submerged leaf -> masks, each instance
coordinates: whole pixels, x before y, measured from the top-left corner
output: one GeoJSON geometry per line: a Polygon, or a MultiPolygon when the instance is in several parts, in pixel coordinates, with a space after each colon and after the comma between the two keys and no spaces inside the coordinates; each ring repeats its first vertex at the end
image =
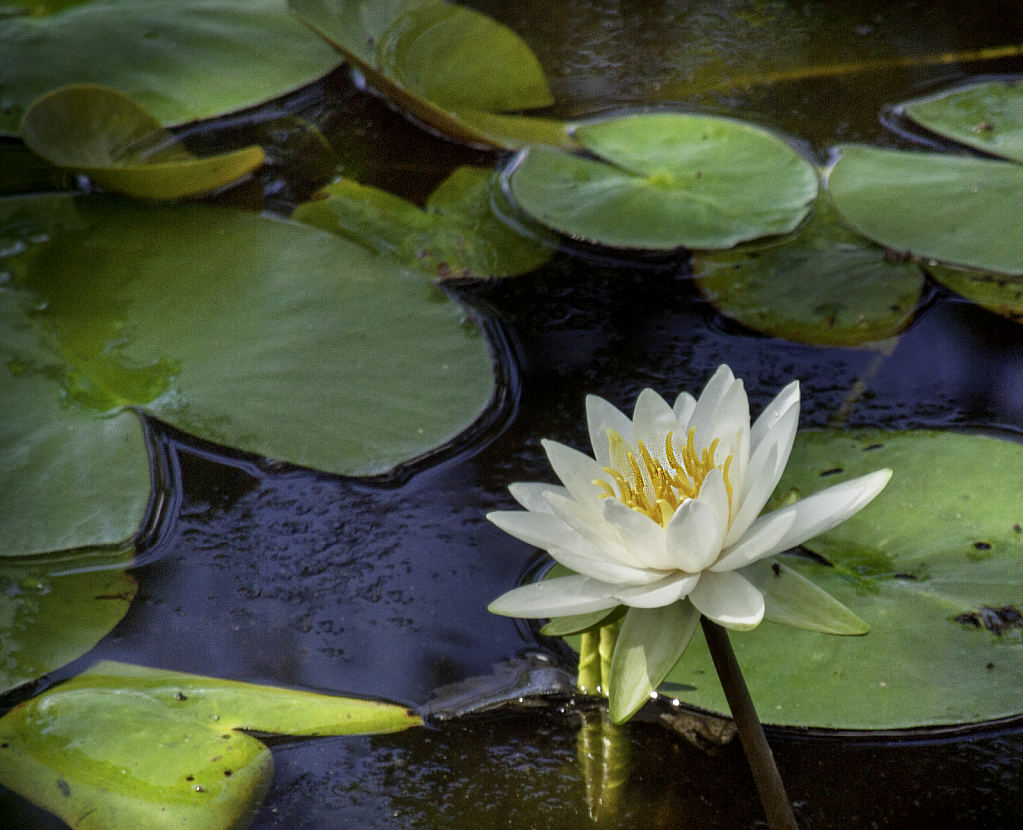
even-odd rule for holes
{"type": "Polygon", "coordinates": [[[909,323],[924,289],[924,276],[917,263],[890,257],[886,251],[842,226],[825,197],[816,201],[813,218],[794,237],[769,247],[755,248],[746,247],[723,253],[701,255],[693,260],[693,271],[702,294],[721,311],[751,329],[797,342],[846,346],[882,341],[898,334],[909,323]]]}
{"type": "Polygon", "coordinates": [[[527,214],[544,225],[573,238],[614,247],[657,250],[678,248],[723,249],[753,238],[789,233],[803,220],[817,194],[818,180],[813,166],[776,135],[753,125],[731,119],[689,114],[651,113],[602,120],[574,127],[576,141],[602,160],[533,147],[516,157],[507,176],[511,199],[527,214]]]}
{"type": "Polygon", "coordinates": [[[419,717],[403,707],[378,702],[335,697],[111,663],[100,663],[88,672],[13,709],[0,722],[0,782],[80,830],[135,830],[139,828],[230,828],[247,825],[258,808],[273,777],[271,752],[257,739],[238,730],[297,735],[382,734],[420,725],[419,717]]]}
{"type": "Polygon", "coordinates": [[[1023,163],[1023,85],[1017,80],[993,80],[958,88],[927,97],[905,102],[899,106],[913,121],[942,136],[982,151],[1018,162],[1023,163]]]}
{"type": "MultiPolygon", "coordinates": [[[[841,601],[871,627],[866,637],[834,637],[767,624],[731,639],[763,721],[776,724],[846,729],[886,729],[977,722],[1017,715],[1023,710],[1018,691],[1023,681],[1023,643],[1019,629],[997,632],[956,619],[983,606],[1019,608],[1023,582],[1023,502],[1023,445],[983,436],[922,431],[918,432],[808,433],[799,435],[775,496],[795,490],[804,498],[820,489],[883,466],[895,471],[884,493],[866,508],[835,528],[803,544],[834,567],[800,557],[784,556],[778,559],[841,601]]],[[[689,687],[670,695],[716,713],[729,711],[702,634],[697,634],[669,681],[689,687]]]]}
{"type": "Polygon", "coordinates": [[[1018,210],[1023,194],[1023,164],[943,154],[904,152],[849,145],[841,147],[841,157],[828,177],[828,189],[842,218],[860,233],[894,251],[961,267],[1010,274],[1023,274],[1023,227],[1018,210]]]}
{"type": "Polygon", "coordinates": [[[489,277],[521,274],[533,270],[549,260],[553,252],[553,242],[548,246],[520,234],[497,217],[491,206],[492,171],[484,168],[460,167],[431,194],[424,210],[390,193],[346,179],[323,188],[319,194],[324,197],[301,205],[293,212],[293,218],[397,255],[408,265],[439,277],[489,277]]]}
{"type": "Polygon", "coordinates": [[[86,550],[40,557],[0,557],[0,652],[4,656],[0,666],[0,694],[75,660],[89,650],[123,618],[136,592],[137,582],[124,571],[132,555],[131,547],[119,550],[86,550]]]}
{"type": "Polygon", "coordinates": [[[98,84],[122,91],[151,111],[163,126],[197,120],[252,106],[311,83],[338,64],[337,54],[290,16],[281,0],[126,0],[110,3],[99,0],[85,0],[68,8],[55,7],[50,14],[16,15],[0,17],[0,134],[16,135],[25,109],[41,95],[71,84],[98,84]]]}
{"type": "Polygon", "coordinates": [[[194,156],[178,143],[145,108],[123,93],[105,87],[81,85],[57,90],[37,100],[27,111],[21,125],[22,138],[35,153],[56,165],[81,173],[107,189],[143,198],[175,199],[208,193],[246,176],[263,163],[264,155],[261,147],[252,147],[204,158],[194,156]]]}

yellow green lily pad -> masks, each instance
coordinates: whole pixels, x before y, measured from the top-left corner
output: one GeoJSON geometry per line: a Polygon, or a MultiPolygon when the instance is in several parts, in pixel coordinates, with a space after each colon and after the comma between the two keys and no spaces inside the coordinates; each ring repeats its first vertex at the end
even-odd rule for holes
{"type": "Polygon", "coordinates": [[[927,265],[927,272],[936,281],[975,303],[999,315],[1023,324],[1023,275],[1016,276],[978,272],[952,268],[939,265],[927,265]]]}

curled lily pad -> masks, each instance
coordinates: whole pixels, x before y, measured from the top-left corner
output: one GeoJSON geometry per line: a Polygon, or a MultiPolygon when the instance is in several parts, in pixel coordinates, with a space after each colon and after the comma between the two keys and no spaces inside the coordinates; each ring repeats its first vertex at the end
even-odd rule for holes
{"type": "Polygon", "coordinates": [[[928,265],[927,272],[933,279],[975,303],[999,315],[1023,324],[1023,276],[1015,276],[969,271],[937,265],[928,265]]]}
{"type": "Polygon", "coordinates": [[[0,482],[6,505],[0,521],[4,553],[31,553],[129,540],[143,517],[150,490],[146,445],[133,406],[197,436],[275,459],[351,476],[380,473],[443,444],[470,426],[488,405],[494,386],[493,364],[485,338],[438,289],[391,258],[306,226],[210,206],[142,203],[108,197],[13,198],[0,202],[0,234],[12,253],[2,262],[11,279],[0,294],[2,360],[0,367],[0,482]]]}
{"type": "Polygon", "coordinates": [[[904,102],[900,107],[908,117],[925,128],[960,143],[1023,164],[1023,84],[1018,80],[994,80],[958,88],[927,97],[904,102]]]}
{"type": "Polygon", "coordinates": [[[1023,274],[1023,222],[1019,221],[1019,207],[1023,192],[1023,164],[943,154],[904,152],[849,145],[841,147],[841,157],[828,177],[828,189],[840,216],[858,232],[894,251],[972,269],[1009,274],[1023,274]]]}
{"type": "Polygon", "coordinates": [[[133,551],[127,547],[113,550],[96,549],[38,557],[0,557],[0,654],[0,694],[63,666],[87,652],[122,619],[135,595],[138,583],[125,570],[133,551]]]}
{"type": "Polygon", "coordinates": [[[323,197],[300,205],[293,213],[294,219],[371,244],[375,248],[395,253],[407,264],[439,277],[488,277],[521,274],[535,269],[550,259],[554,248],[518,233],[499,219],[491,208],[491,192],[494,175],[490,168],[460,167],[431,194],[424,210],[393,194],[346,179],[323,188],[319,195],[323,197]]]}
{"type": "Polygon", "coordinates": [[[149,110],[163,126],[202,119],[248,107],[311,83],[338,64],[336,53],[291,17],[281,0],[131,0],[85,0],[68,8],[56,7],[45,14],[13,15],[0,18],[0,133],[16,135],[26,107],[45,93],[73,84],[98,84],[123,91],[149,110]]]}
{"type": "Polygon", "coordinates": [[[60,817],[76,830],[134,830],[139,827],[223,830],[246,825],[258,809],[274,775],[270,749],[243,731],[299,735],[379,734],[399,731],[422,723],[418,716],[403,707],[373,701],[342,698],[117,664],[108,662],[15,708],[0,720],[0,783],[60,817]]]}
{"type": "Polygon", "coordinates": [[[909,323],[924,288],[924,276],[917,263],[894,259],[884,250],[842,226],[826,198],[818,198],[812,219],[791,238],[767,247],[745,247],[728,252],[702,255],[693,259],[693,271],[702,294],[721,311],[749,328],[793,341],[838,346],[849,346],[881,341],[896,335],[909,323]]]}
{"type": "Polygon", "coordinates": [[[563,144],[569,141],[562,122],[508,114],[552,105],[554,101],[540,64],[528,45],[506,26],[481,13],[445,0],[395,0],[369,5],[359,0],[288,0],[294,13],[336,48],[384,94],[417,119],[449,135],[469,143],[505,147],[518,147],[528,142],[563,144]]]}
{"type": "MultiPolygon", "coordinates": [[[[985,624],[990,608],[997,620],[1013,616],[1023,592],[1023,504],[1023,445],[985,436],[922,431],[918,432],[809,433],[799,435],[775,498],[805,497],[831,484],[886,466],[895,472],[884,493],[858,515],[803,545],[833,566],[794,556],[782,556],[788,565],[829,592],[869,624],[871,632],[863,637],[834,637],[765,624],[731,638],[763,721],[781,725],[870,730],[971,723],[1017,715],[1023,710],[1018,691],[1023,681],[1023,641],[1019,627],[985,624]]],[[[702,635],[698,633],[661,692],[715,712],[729,712],[702,635]]]]}
{"type": "Polygon", "coordinates": [[[29,108],[21,124],[21,134],[26,144],[37,154],[54,164],[83,174],[107,189],[143,198],[174,199],[211,192],[249,174],[263,163],[264,153],[259,146],[204,158],[196,157],[179,144],[145,108],[123,93],[100,86],[81,85],[63,88],[42,97],[29,108]]]}
{"type": "Polygon", "coordinates": [[[819,188],[814,167],[776,135],[753,125],[731,119],[689,114],[648,113],[604,120],[574,127],[574,138],[601,161],[541,148],[528,148],[515,159],[508,175],[509,195],[523,211],[541,223],[570,237],[613,247],[641,249],[724,249],[746,240],[791,232],[806,216],[819,188]]]}

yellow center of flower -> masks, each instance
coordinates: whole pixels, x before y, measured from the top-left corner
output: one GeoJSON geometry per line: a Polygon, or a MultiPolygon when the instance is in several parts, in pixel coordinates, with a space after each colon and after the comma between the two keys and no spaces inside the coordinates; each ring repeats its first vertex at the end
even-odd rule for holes
{"type": "MultiPolygon", "coordinates": [[[[681,458],[677,457],[673,443],[673,432],[668,433],[665,440],[665,455],[667,466],[652,456],[642,440],[637,440],[639,459],[628,447],[622,436],[614,430],[608,429],[609,450],[613,466],[603,468],[613,481],[614,485],[600,478],[592,482],[602,490],[601,498],[616,498],[630,508],[644,514],[666,528],[676,509],[685,501],[698,496],[706,476],[717,467],[714,459],[719,440],[715,439],[710,446],[698,451],[695,445],[695,428],[690,428],[686,444],[681,448],[681,458]]],[[[733,458],[730,454],[721,467],[729,503],[732,499],[732,489],[729,479],[729,469],[733,458]]]]}

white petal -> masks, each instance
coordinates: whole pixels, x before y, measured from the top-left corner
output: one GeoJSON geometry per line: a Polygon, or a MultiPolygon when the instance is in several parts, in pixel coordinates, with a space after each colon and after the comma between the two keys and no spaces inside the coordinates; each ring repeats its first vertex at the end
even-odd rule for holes
{"type": "Polygon", "coordinates": [[[690,421],[689,426],[696,429],[696,447],[701,448],[709,444],[708,436],[712,434],[719,405],[736,381],[731,371],[727,365],[722,365],[714,374],[701,393],[690,421]]]}
{"type": "Polygon", "coordinates": [[[643,566],[663,570],[671,570],[676,567],[665,551],[665,530],[659,524],[640,512],[633,510],[615,499],[604,499],[603,516],[606,521],[618,529],[621,542],[643,566]]]}
{"type": "Polygon", "coordinates": [[[723,530],[728,527],[729,515],[730,510],[728,494],[721,468],[715,468],[708,473],[703,482],[697,500],[713,509],[720,525],[723,530]]]}
{"type": "Polygon", "coordinates": [[[588,395],[585,400],[589,435],[597,464],[601,468],[612,465],[609,453],[607,430],[612,429],[619,433],[630,446],[634,443],[632,421],[608,401],[594,395],[588,395]]]}
{"type": "Polygon", "coordinates": [[[547,492],[554,492],[568,498],[568,490],[564,487],[557,485],[535,482],[517,482],[509,485],[509,492],[518,503],[527,510],[532,511],[552,514],[551,508],[543,494],[547,492]]]}
{"type": "Polygon", "coordinates": [[[662,580],[666,573],[662,571],[634,568],[603,557],[587,556],[576,550],[553,546],[547,550],[557,562],[578,573],[613,585],[628,588],[632,586],[647,586],[662,580]]]}
{"type": "Polygon", "coordinates": [[[641,392],[636,403],[633,420],[634,437],[637,443],[641,440],[653,457],[665,465],[666,461],[665,442],[668,432],[679,433],[679,424],[672,409],[662,397],[649,387],[641,392]]]}
{"type": "Polygon", "coordinates": [[[695,588],[690,592],[688,599],[706,617],[728,628],[739,630],[746,630],[756,627],[764,617],[765,604],[762,594],[747,580],[734,570],[722,573],[704,572],[695,588]]]}
{"type": "Polygon", "coordinates": [[[574,449],[555,441],[545,440],[541,442],[546,452],[549,461],[555,473],[575,500],[594,510],[599,510],[601,489],[592,483],[596,479],[607,479],[607,475],[594,459],[574,449]]]}
{"type": "Polygon", "coordinates": [[[576,535],[575,531],[559,518],[549,513],[518,511],[495,511],[487,514],[489,520],[507,533],[533,546],[545,549],[552,545],[570,546],[572,537],[576,535]]]}
{"type": "Polygon", "coordinates": [[[606,521],[599,515],[569,498],[561,497],[555,494],[548,494],[547,499],[555,515],[580,536],[600,551],[608,561],[617,561],[632,567],[647,568],[645,561],[639,559],[622,544],[617,529],[606,521]]]}
{"type": "Polygon", "coordinates": [[[710,432],[702,441],[698,430],[696,437],[697,447],[710,445],[716,439],[720,442],[715,455],[715,463],[722,466],[726,457],[734,452],[743,432],[750,430],[750,420],[748,399],[742,381],[736,380],[722,398],[715,413],[710,432]]]}
{"type": "Polygon", "coordinates": [[[800,399],[799,381],[793,381],[780,391],[759,416],[751,428],[751,453],[755,452],[760,443],[771,433],[782,416],[794,406],[796,407],[796,418],[798,422],[798,410],[800,399]]]}
{"type": "Polygon", "coordinates": [[[696,400],[689,392],[683,392],[678,395],[673,407],[673,411],[678,422],[680,432],[687,433],[691,419],[696,407],[696,400]]]}
{"type": "Polygon", "coordinates": [[[734,504],[732,523],[724,538],[724,547],[730,547],[738,542],[755,520],[768,500],[775,487],[772,478],[778,455],[778,448],[776,444],[763,445],[750,461],[746,474],[746,492],[742,493],[734,504]]]}
{"type": "Polygon", "coordinates": [[[579,575],[570,575],[521,586],[506,593],[492,602],[487,609],[492,613],[516,617],[539,618],[583,614],[615,607],[620,604],[612,595],[613,587],[605,583],[579,575]]]}
{"type": "Polygon", "coordinates": [[[698,573],[715,561],[720,553],[724,528],[718,520],[717,513],[712,507],[697,500],[692,499],[683,503],[675,512],[666,530],[665,546],[668,554],[675,567],[690,574],[698,573]]]}
{"type": "Polygon", "coordinates": [[[870,474],[830,487],[775,512],[779,513],[791,511],[795,514],[793,524],[783,537],[764,556],[784,551],[836,526],[866,506],[886,485],[893,473],[890,469],[882,469],[870,474]]]}
{"type": "Polygon", "coordinates": [[[659,607],[673,603],[687,596],[695,587],[701,578],[699,574],[690,575],[677,572],[669,576],[650,584],[630,589],[616,591],[615,596],[620,602],[631,607],[644,608],[652,608],[659,607]]]}
{"type": "Polygon", "coordinates": [[[790,529],[795,518],[794,514],[784,511],[775,511],[758,518],[736,544],[724,552],[717,562],[710,567],[710,571],[719,572],[733,570],[740,568],[765,557],[790,529]]]}

